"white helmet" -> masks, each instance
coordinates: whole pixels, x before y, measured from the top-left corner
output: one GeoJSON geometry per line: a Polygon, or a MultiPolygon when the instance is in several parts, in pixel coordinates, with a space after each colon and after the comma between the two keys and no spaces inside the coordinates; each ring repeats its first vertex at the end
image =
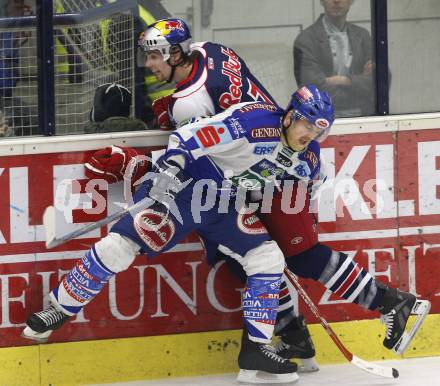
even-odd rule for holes
{"type": "Polygon", "coordinates": [[[190,52],[191,36],[190,31],[187,25],[183,20],[175,18],[170,18],[157,21],[149,26],[146,31],[141,33],[138,43],[139,48],[146,54],[150,51],[157,50],[162,54],[165,61],[167,61],[170,57],[170,51],[172,47],[179,47],[185,55],[190,52]]]}

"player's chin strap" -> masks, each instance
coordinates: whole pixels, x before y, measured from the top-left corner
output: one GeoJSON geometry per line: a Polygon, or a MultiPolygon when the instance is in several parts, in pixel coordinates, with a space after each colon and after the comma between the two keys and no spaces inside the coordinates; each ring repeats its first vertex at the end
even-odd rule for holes
{"type": "Polygon", "coordinates": [[[178,64],[174,65],[170,64],[169,59],[167,62],[171,67],[171,72],[169,77],[166,82],[167,83],[171,83],[173,80],[175,72],[177,65],[178,64]]]}
{"type": "Polygon", "coordinates": [[[182,54],[181,59],[178,63],[174,64],[171,64],[170,62],[171,56],[167,61],[167,62],[171,67],[171,72],[169,77],[167,81],[165,82],[170,83],[173,81],[173,80],[176,68],[184,63],[188,57],[188,55],[184,53],[180,46],[180,45],[175,46],[178,47],[181,53],[182,54]]]}

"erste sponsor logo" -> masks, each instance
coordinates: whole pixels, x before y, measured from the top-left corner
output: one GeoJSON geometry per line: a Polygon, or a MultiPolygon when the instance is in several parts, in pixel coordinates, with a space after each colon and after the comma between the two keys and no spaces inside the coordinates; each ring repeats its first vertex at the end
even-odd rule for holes
{"type": "Polygon", "coordinates": [[[254,154],[259,155],[263,155],[272,154],[274,151],[276,147],[276,145],[256,145],[253,151],[254,154]]]}

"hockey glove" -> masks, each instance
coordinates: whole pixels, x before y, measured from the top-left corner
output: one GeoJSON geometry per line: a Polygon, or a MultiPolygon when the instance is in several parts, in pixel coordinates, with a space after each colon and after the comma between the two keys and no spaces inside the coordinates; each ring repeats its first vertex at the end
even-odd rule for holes
{"type": "Polygon", "coordinates": [[[153,179],[153,186],[150,191],[150,196],[160,202],[165,203],[175,200],[177,194],[192,180],[179,165],[171,160],[165,159],[159,159],[157,163],[153,165],[152,170],[155,175],[153,179]]]}
{"type": "Polygon", "coordinates": [[[173,126],[171,123],[169,116],[168,109],[171,99],[171,95],[161,97],[157,99],[153,102],[152,107],[154,114],[156,118],[157,124],[161,130],[172,130],[173,126]]]}
{"type": "Polygon", "coordinates": [[[144,175],[148,167],[148,160],[141,160],[138,162],[130,162],[133,158],[140,155],[135,149],[127,147],[112,146],[96,151],[85,164],[85,175],[91,179],[103,179],[110,183],[112,183],[123,180],[128,164],[133,169],[130,174],[132,176],[130,181],[134,182],[144,175]]]}
{"type": "Polygon", "coordinates": [[[163,205],[167,213],[171,212],[176,219],[182,223],[182,219],[175,200],[178,193],[188,185],[192,180],[179,165],[170,160],[164,159],[159,159],[152,169],[153,176],[152,181],[153,182],[152,187],[149,192],[149,196],[155,200],[158,205],[163,205]]]}

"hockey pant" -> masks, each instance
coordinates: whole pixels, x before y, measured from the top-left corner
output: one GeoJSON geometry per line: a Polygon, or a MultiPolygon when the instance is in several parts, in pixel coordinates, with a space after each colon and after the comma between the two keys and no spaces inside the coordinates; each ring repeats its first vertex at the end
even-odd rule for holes
{"type": "MultiPolygon", "coordinates": [[[[225,213],[219,213],[217,201],[212,208],[199,213],[199,221],[195,221],[191,208],[193,182],[177,194],[176,203],[183,221],[181,224],[173,214],[164,212],[159,205],[142,210],[133,217],[128,215],[119,220],[111,229],[109,235],[96,243],[62,280],[58,286],[50,294],[52,303],[67,314],[72,315],[77,313],[98,294],[113,275],[128,268],[133,261],[137,253],[141,251],[152,257],[173,247],[189,233],[195,230],[204,238],[219,245],[222,251],[238,261],[242,266],[248,277],[245,291],[243,293],[243,316],[251,340],[268,344],[272,337],[277,313],[280,282],[284,266],[284,257],[275,242],[271,241],[265,228],[256,216],[237,213],[233,201],[225,213]]],[[[145,197],[150,188],[149,180],[138,191],[134,196],[135,203],[145,197]]]]}

